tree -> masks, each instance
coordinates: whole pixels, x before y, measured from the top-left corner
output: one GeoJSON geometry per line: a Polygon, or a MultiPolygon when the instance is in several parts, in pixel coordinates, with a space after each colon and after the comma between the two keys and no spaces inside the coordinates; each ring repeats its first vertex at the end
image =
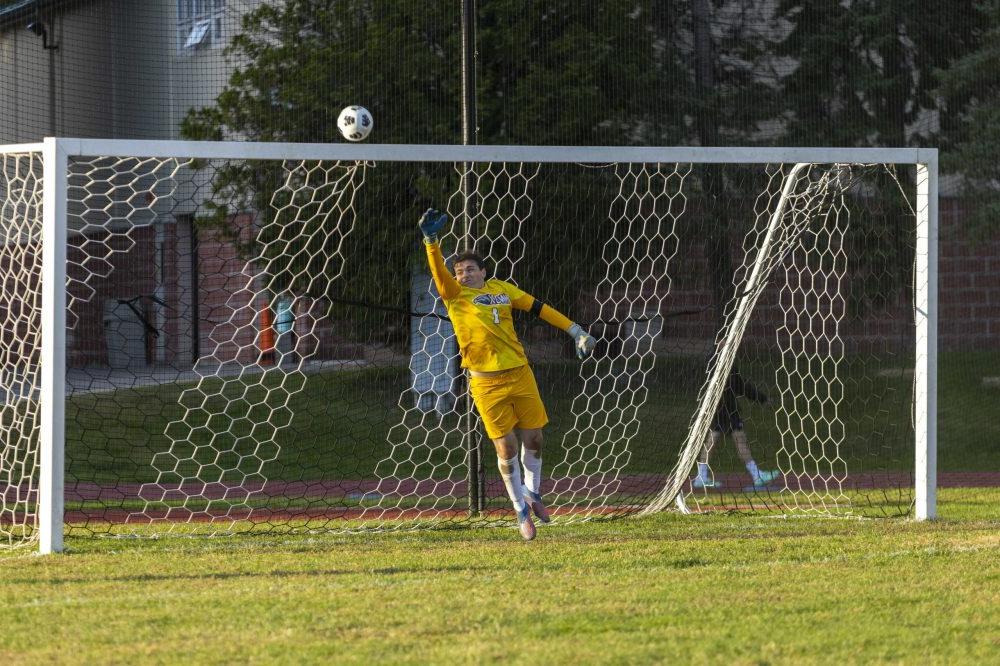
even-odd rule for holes
{"type": "MultiPolygon", "coordinates": [[[[933,72],[974,47],[979,19],[973,10],[976,0],[956,0],[945,3],[931,3],[914,0],[781,0],[778,9],[780,17],[790,26],[776,54],[787,59],[792,71],[783,77],[780,93],[787,105],[784,115],[789,145],[870,146],[892,147],[930,143],[934,117],[940,109],[933,72]]],[[[854,280],[851,306],[879,305],[882,298],[908,283],[912,268],[912,251],[903,251],[912,229],[899,214],[882,221],[863,215],[854,217],[858,223],[873,225],[864,231],[864,247],[849,247],[854,280]]],[[[871,174],[865,186],[876,189],[890,204],[889,210],[907,210],[893,177],[871,174]]],[[[864,207],[864,198],[855,197],[851,205],[864,207]]]]}
{"type": "MultiPolygon", "coordinates": [[[[760,131],[760,123],[779,114],[773,42],[780,36],[766,10],[721,0],[699,0],[696,13],[689,4],[664,0],[610,0],[594,5],[573,0],[497,0],[480,4],[478,48],[478,114],[480,142],[562,145],[666,145],[768,142],[775,138],[760,131]]],[[[243,138],[260,141],[341,141],[334,124],[340,107],[361,102],[373,111],[376,124],[373,140],[383,143],[456,143],[460,135],[460,4],[454,0],[290,0],[262,5],[247,14],[227,53],[237,67],[213,106],[189,112],[181,133],[191,139],[243,138]]],[[[422,164],[367,170],[363,206],[345,251],[356,257],[378,256],[394,266],[404,266],[418,254],[412,222],[427,205],[441,206],[455,188],[452,166],[422,164]]],[[[593,212],[606,205],[611,179],[559,174],[559,185],[545,192],[545,220],[526,232],[530,249],[540,257],[561,256],[572,275],[554,275],[551,262],[525,262],[518,275],[527,285],[566,278],[577,284],[594,284],[600,274],[600,236],[606,220],[593,212]],[[575,243],[550,231],[554,229],[571,230],[575,243]]],[[[237,210],[255,211],[265,224],[273,213],[270,202],[281,178],[280,165],[226,165],[215,174],[212,224],[225,228],[227,218],[237,210]]],[[[730,202],[753,202],[756,185],[736,176],[714,183],[700,174],[685,181],[689,195],[711,201],[681,230],[687,240],[705,233],[707,217],[716,236],[705,243],[712,253],[732,245],[728,219],[742,214],[731,204],[712,206],[724,193],[730,202]]],[[[280,280],[291,290],[312,295],[394,293],[397,307],[405,307],[407,271],[376,275],[354,269],[334,286],[319,280],[302,281],[300,265],[290,265],[280,280]]],[[[713,258],[719,285],[729,278],[728,262],[713,258]]],[[[247,255],[258,253],[263,236],[243,248],[247,255]]],[[[324,241],[301,239],[302,245],[324,241]]]]}
{"type": "MultiPolygon", "coordinates": [[[[236,65],[227,85],[213,106],[189,111],[180,131],[185,138],[216,140],[238,138],[257,141],[340,142],[335,120],[341,108],[351,103],[364,103],[374,114],[378,142],[451,143],[457,135],[459,118],[457,67],[456,3],[402,3],[390,1],[290,0],[283,3],[264,3],[243,17],[241,30],[227,49],[227,55],[236,65]]],[[[418,210],[430,201],[440,201],[443,169],[428,165],[408,165],[396,170],[366,169],[365,196],[358,201],[356,226],[340,250],[348,257],[373,257],[402,268],[415,247],[412,223],[418,210]],[[407,233],[399,233],[405,219],[407,233]]],[[[205,207],[212,213],[198,221],[225,233],[231,230],[228,220],[234,212],[251,211],[259,216],[257,227],[264,230],[239,246],[244,258],[268,254],[268,242],[287,235],[273,221],[275,192],[286,203],[291,193],[279,189],[285,176],[281,165],[272,163],[223,164],[212,177],[213,198],[205,207]]],[[[370,297],[378,279],[386,283],[378,291],[399,296],[395,306],[405,309],[409,276],[405,270],[383,271],[378,275],[354,263],[334,285],[324,279],[323,266],[309,266],[309,260],[285,264],[276,277],[279,284],[297,294],[317,298],[347,296],[353,300],[370,297]]],[[[320,257],[327,244],[341,242],[337,234],[311,233],[294,238],[296,257],[320,257]]],[[[341,310],[335,314],[352,320],[363,314],[375,331],[387,328],[384,311],[341,310]]],[[[337,223],[338,219],[322,217],[318,225],[337,223]]]]}
{"type": "MultiPolygon", "coordinates": [[[[766,143],[774,138],[760,131],[759,123],[773,119],[777,112],[775,90],[776,78],[771,57],[776,35],[773,16],[766,6],[743,2],[742,11],[719,16],[725,10],[732,8],[732,3],[724,1],[692,0],[688,30],[690,34],[690,68],[694,77],[694,127],[699,145],[710,146],[733,143],[743,144],[766,143]]],[[[704,242],[704,258],[708,261],[717,329],[721,327],[727,302],[732,295],[733,263],[732,248],[746,231],[746,222],[753,220],[752,204],[765,179],[748,177],[745,168],[725,168],[713,164],[697,172],[702,204],[698,212],[708,223],[688,229],[688,238],[695,236],[704,242]]]]}
{"type": "MultiPolygon", "coordinates": [[[[459,3],[449,0],[402,2],[395,0],[289,0],[283,3],[265,4],[247,14],[227,53],[237,67],[213,106],[191,110],[182,125],[182,135],[191,139],[242,138],[259,141],[341,141],[334,123],[340,108],[349,103],[363,103],[374,113],[377,142],[457,143],[460,116],[459,3]]],[[[652,30],[650,0],[609,0],[596,10],[572,0],[498,0],[481,9],[479,41],[479,120],[481,143],[575,144],[680,141],[685,131],[685,105],[667,101],[683,89],[677,53],[652,30]],[[641,103],[650,93],[660,101],[654,104],[641,103]]],[[[348,241],[353,256],[378,256],[403,267],[418,247],[412,225],[418,213],[429,205],[442,206],[451,193],[452,165],[422,165],[367,170],[364,208],[348,241]]],[[[233,165],[224,166],[214,175],[210,223],[224,229],[229,215],[239,210],[257,211],[265,228],[273,212],[270,202],[281,179],[280,165],[233,165]]],[[[374,277],[364,271],[354,271],[335,287],[343,294],[394,293],[405,304],[407,273],[399,271],[374,277]]],[[[297,279],[300,267],[292,266],[282,280],[293,292],[330,297],[331,284],[297,279]]],[[[581,196],[569,181],[553,195],[578,205],[581,196]]],[[[580,237],[600,220],[589,214],[572,222],[580,237]]],[[[268,238],[260,237],[242,250],[252,256],[268,238]]],[[[550,200],[552,211],[569,210],[550,200]]]]}
{"type": "Polygon", "coordinates": [[[652,0],[614,0],[593,4],[564,0],[533,2],[522,0],[501,0],[480,4],[479,40],[481,74],[479,96],[481,142],[541,145],[658,145],[684,142],[689,105],[683,103],[685,90],[691,88],[676,43],[665,41],[652,24],[658,3],[652,0]]]}
{"type": "Polygon", "coordinates": [[[1000,216],[1000,154],[1000,0],[987,0],[976,3],[973,19],[981,27],[974,32],[978,47],[936,72],[945,109],[942,115],[943,145],[943,167],[963,176],[965,194],[978,204],[969,212],[972,228],[995,230],[1000,216]]]}
{"type": "Polygon", "coordinates": [[[967,51],[971,45],[977,21],[973,8],[976,0],[956,0],[945,3],[930,3],[917,0],[781,0],[779,13],[791,26],[777,53],[789,59],[795,69],[783,79],[782,95],[787,105],[788,138],[794,145],[867,146],[904,146],[926,141],[925,134],[910,131],[925,113],[938,110],[932,71],[967,51]]]}

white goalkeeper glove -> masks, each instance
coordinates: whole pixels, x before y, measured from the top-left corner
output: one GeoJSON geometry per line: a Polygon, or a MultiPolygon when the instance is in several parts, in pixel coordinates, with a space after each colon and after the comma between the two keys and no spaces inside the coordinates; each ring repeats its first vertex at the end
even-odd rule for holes
{"type": "Polygon", "coordinates": [[[585,359],[592,351],[596,345],[596,340],[591,336],[578,324],[574,323],[567,331],[574,340],[577,355],[580,360],[585,359]]]}

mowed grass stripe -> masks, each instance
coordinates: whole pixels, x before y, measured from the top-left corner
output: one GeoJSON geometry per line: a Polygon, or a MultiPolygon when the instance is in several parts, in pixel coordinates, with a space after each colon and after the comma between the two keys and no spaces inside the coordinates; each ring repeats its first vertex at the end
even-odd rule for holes
{"type": "Polygon", "coordinates": [[[0,663],[107,663],[111,662],[208,663],[456,663],[502,661],[506,663],[654,663],[680,659],[687,663],[899,662],[984,663],[996,656],[1000,631],[1000,489],[942,489],[940,521],[784,519],[720,515],[689,517],[667,514],[645,518],[543,529],[535,542],[522,544],[513,528],[305,537],[244,536],[231,538],[138,540],[69,539],[70,553],[55,558],[19,555],[0,558],[0,663]]]}

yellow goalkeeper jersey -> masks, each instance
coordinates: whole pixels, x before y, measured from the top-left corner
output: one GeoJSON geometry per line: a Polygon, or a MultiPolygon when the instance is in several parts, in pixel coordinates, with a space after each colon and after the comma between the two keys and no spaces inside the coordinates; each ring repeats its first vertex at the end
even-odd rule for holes
{"type": "MultiPolygon", "coordinates": [[[[480,372],[501,371],[525,365],[529,362],[513,327],[512,309],[529,310],[535,302],[534,298],[513,284],[497,279],[488,279],[480,290],[462,286],[447,270],[438,244],[426,244],[427,254],[433,278],[448,311],[459,346],[463,367],[480,372]]],[[[539,316],[547,322],[565,331],[573,323],[553,308],[544,306],[539,316]]]]}

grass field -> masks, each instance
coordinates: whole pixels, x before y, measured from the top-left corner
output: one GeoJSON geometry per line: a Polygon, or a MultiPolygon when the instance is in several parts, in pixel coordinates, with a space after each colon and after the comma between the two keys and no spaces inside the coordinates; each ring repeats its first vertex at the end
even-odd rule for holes
{"type": "MultiPolygon", "coordinates": [[[[74,395],[67,402],[67,484],[81,483],[84,495],[95,486],[112,491],[99,498],[71,497],[66,508],[85,511],[98,522],[103,511],[142,511],[145,505],[136,493],[137,484],[155,482],[161,470],[173,468],[159,479],[166,485],[204,478],[239,486],[246,477],[278,482],[369,481],[379,478],[379,463],[402,478],[465,478],[465,450],[459,433],[464,426],[455,414],[444,418],[408,410],[410,373],[406,366],[391,366],[357,367],[305,375],[253,375],[244,381],[208,379],[196,393],[192,383],[172,383],[74,395]],[[184,406],[202,405],[213,414],[211,427],[191,428],[184,423],[184,406]],[[260,430],[272,417],[273,404],[284,404],[285,394],[279,388],[289,389],[285,428],[260,430]],[[394,459],[391,445],[406,441],[394,459]]],[[[552,420],[545,431],[549,473],[568,473],[558,465],[564,450],[575,443],[576,414],[583,408],[597,423],[584,436],[600,441],[621,441],[629,424],[636,424],[623,474],[662,474],[672,469],[688,429],[704,367],[699,356],[664,355],[646,377],[644,396],[630,423],[628,386],[618,386],[609,404],[573,405],[580,387],[578,362],[553,360],[534,366],[552,420]]],[[[909,362],[901,356],[853,356],[846,357],[838,373],[841,383],[838,407],[844,435],[835,464],[831,453],[817,459],[778,460],[784,441],[774,413],[782,399],[771,386],[772,403],[764,406],[742,401],[751,448],[762,467],[801,471],[810,464],[818,477],[845,468],[852,476],[878,472],[913,473],[913,436],[909,400],[913,378],[900,371],[909,362]]],[[[1000,472],[1000,449],[982,443],[1000,441],[1000,422],[984,417],[992,411],[996,391],[983,389],[980,377],[1000,375],[1000,361],[994,353],[956,352],[943,355],[940,374],[938,469],[942,471],[1000,472]]],[[[862,493],[853,504],[869,508],[862,515],[897,515],[910,509],[911,494],[862,493]]],[[[728,442],[712,453],[713,471],[718,474],[744,474],[743,465],[728,442]]],[[[775,374],[775,359],[763,357],[745,365],[746,375],[762,385],[775,374]]],[[[297,503],[311,507],[354,505],[339,494],[331,499],[307,498],[297,503]]],[[[714,494],[704,501],[729,506],[763,498],[714,494]]],[[[284,509],[297,504],[260,496],[247,503],[284,509]]],[[[196,497],[162,503],[200,511],[206,502],[196,497]]],[[[494,507],[507,506],[501,489],[494,507]]],[[[487,477],[495,477],[495,466],[487,464],[487,477]]]]}
{"type": "MultiPolygon", "coordinates": [[[[281,452],[262,470],[267,480],[374,478],[376,464],[390,454],[390,443],[412,437],[414,444],[436,445],[459,426],[457,417],[444,419],[441,425],[412,410],[404,417],[399,395],[407,393],[410,377],[407,367],[383,367],[324,373],[294,378],[296,390],[288,400],[289,423],[273,437],[281,452]],[[415,428],[424,422],[430,430],[415,428]]],[[[194,385],[183,383],[72,396],[67,403],[67,479],[99,483],[151,482],[157,479],[153,456],[170,448],[168,423],[184,420],[179,396],[194,385]]],[[[845,433],[840,454],[851,472],[876,469],[912,470],[911,377],[878,375],[870,368],[895,368],[888,359],[856,359],[865,363],[845,362],[841,372],[843,395],[838,406],[845,433]]],[[[1000,361],[995,354],[950,353],[941,362],[939,395],[939,469],[1000,471],[1000,448],[983,446],[983,441],[1000,441],[1000,422],[985,417],[992,411],[998,391],[982,390],[980,376],[1000,375],[1000,361]]],[[[700,359],[663,357],[647,378],[645,399],[635,415],[640,424],[632,441],[627,473],[661,472],[671,469],[691,419],[701,375],[700,359]]],[[[263,383],[209,380],[205,383],[206,407],[226,423],[190,432],[174,430],[175,438],[190,441],[190,449],[176,446],[182,473],[192,476],[199,464],[244,472],[257,470],[256,457],[240,463],[230,447],[245,454],[261,436],[251,439],[253,420],[268,421],[272,407],[259,406],[280,381],[287,384],[294,379],[271,376],[263,383]],[[221,428],[227,435],[212,438],[221,428]]],[[[577,362],[536,364],[535,371],[552,421],[545,430],[550,452],[558,451],[564,436],[574,425],[573,400],[580,387],[577,362]]],[[[743,412],[751,445],[759,460],[772,464],[783,439],[775,423],[775,404],[763,407],[744,401],[743,412]]],[[[713,453],[713,468],[723,472],[743,469],[731,445],[713,453]]],[[[462,464],[462,452],[447,446],[431,454],[426,464],[462,464]]],[[[748,375],[761,384],[774,369],[751,368],[748,375]]],[[[623,431],[597,432],[610,440],[623,438],[623,431]]]]}
{"type": "Polygon", "coordinates": [[[0,555],[0,663],[587,663],[994,663],[1000,654],[1000,489],[941,489],[939,521],[795,519],[724,515],[686,517],[675,514],[545,529],[534,543],[521,543],[514,529],[462,529],[412,533],[295,537],[169,538],[157,540],[68,539],[66,555],[42,557],[22,553],[0,555]]]}

